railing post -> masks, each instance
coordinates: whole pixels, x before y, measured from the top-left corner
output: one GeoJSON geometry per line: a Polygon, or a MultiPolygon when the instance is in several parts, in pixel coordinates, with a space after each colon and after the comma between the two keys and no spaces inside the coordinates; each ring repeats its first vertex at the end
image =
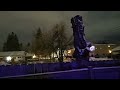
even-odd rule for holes
{"type": "Polygon", "coordinates": [[[34,75],[35,73],[35,62],[34,64],[34,75]]]}
{"type": "Polygon", "coordinates": [[[90,77],[90,79],[94,79],[94,74],[92,66],[88,66],[88,70],[90,77]]]}

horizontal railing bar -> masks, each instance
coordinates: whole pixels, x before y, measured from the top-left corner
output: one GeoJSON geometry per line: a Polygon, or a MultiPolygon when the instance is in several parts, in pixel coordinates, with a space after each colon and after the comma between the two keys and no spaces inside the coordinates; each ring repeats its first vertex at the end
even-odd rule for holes
{"type": "MultiPolygon", "coordinates": [[[[54,74],[61,73],[70,72],[79,71],[90,70],[87,68],[83,68],[81,69],[77,69],[64,71],[60,71],[50,72],[41,73],[31,74],[24,75],[10,76],[0,77],[1,78],[11,78],[24,77],[35,76],[39,75],[43,75],[48,74],[46,75],[50,74],[54,74]]],[[[120,68],[120,66],[116,66],[112,67],[93,67],[95,68],[91,67],[93,70],[98,69],[109,69],[112,68],[110,69],[114,68],[112,69],[116,68],[120,68]]]]}

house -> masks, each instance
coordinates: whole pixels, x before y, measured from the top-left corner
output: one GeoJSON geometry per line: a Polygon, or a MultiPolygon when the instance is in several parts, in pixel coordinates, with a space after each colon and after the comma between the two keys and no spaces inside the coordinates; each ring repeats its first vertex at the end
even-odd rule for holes
{"type": "Polygon", "coordinates": [[[2,60],[11,61],[13,58],[14,61],[25,60],[26,52],[24,51],[10,51],[6,52],[0,52],[0,60],[2,60]]]}
{"type": "Polygon", "coordinates": [[[112,51],[113,54],[120,54],[120,46],[113,48],[112,51]]]}

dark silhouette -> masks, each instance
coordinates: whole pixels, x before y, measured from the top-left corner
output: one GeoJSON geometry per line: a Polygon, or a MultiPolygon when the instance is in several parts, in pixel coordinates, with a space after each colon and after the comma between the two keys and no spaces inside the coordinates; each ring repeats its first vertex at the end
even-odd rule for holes
{"type": "Polygon", "coordinates": [[[53,36],[54,46],[57,51],[59,48],[59,60],[58,58],[59,62],[63,62],[63,52],[66,48],[67,44],[66,46],[67,39],[65,31],[66,29],[65,28],[65,24],[63,23],[59,23],[61,24],[56,24],[54,28],[53,34],[52,38],[53,36]]]}
{"type": "Polygon", "coordinates": [[[76,15],[78,16],[76,16],[73,18],[71,20],[73,31],[74,40],[74,44],[75,50],[73,54],[73,57],[77,59],[75,60],[78,60],[89,57],[89,51],[86,47],[90,48],[91,47],[91,43],[87,43],[85,39],[84,28],[83,19],[82,21],[82,16],[76,15]]]}
{"type": "Polygon", "coordinates": [[[17,36],[13,31],[12,33],[8,35],[7,40],[4,44],[3,47],[3,51],[20,51],[20,46],[19,41],[17,36]]]}
{"type": "Polygon", "coordinates": [[[30,45],[29,41],[25,47],[25,51],[27,52],[31,52],[31,43],[30,45]]]}
{"type": "Polygon", "coordinates": [[[97,55],[96,53],[95,58],[99,58],[100,57],[98,53],[97,55]]]}
{"type": "MultiPolygon", "coordinates": [[[[42,54],[43,50],[43,36],[42,32],[40,28],[38,28],[34,36],[34,40],[32,44],[32,52],[34,52],[37,56],[38,54],[38,56],[42,54]]],[[[29,44],[28,43],[28,45],[29,45],[29,44]]]]}
{"type": "Polygon", "coordinates": [[[20,45],[19,44],[20,47],[21,52],[23,49],[23,44],[21,42],[20,45]]]}
{"type": "Polygon", "coordinates": [[[86,68],[89,64],[89,52],[91,51],[90,48],[92,45],[91,43],[86,41],[85,36],[84,30],[84,26],[82,18],[83,17],[78,15],[74,17],[71,19],[71,20],[73,31],[74,40],[74,44],[75,50],[73,54],[73,58],[75,58],[77,62],[77,67],[79,68],[81,66],[85,66],[86,68]]]}

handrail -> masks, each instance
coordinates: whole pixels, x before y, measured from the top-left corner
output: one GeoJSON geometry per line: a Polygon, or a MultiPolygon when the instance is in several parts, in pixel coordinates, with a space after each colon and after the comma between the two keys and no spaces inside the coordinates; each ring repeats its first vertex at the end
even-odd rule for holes
{"type": "Polygon", "coordinates": [[[79,69],[70,70],[62,71],[48,72],[42,73],[30,74],[24,75],[10,76],[0,77],[0,79],[4,79],[5,77],[5,79],[10,78],[14,78],[27,77],[34,76],[47,75],[54,74],[65,73],[69,72],[82,71],[86,71],[86,70],[90,71],[90,74],[93,75],[91,72],[92,70],[95,71],[93,70],[104,69],[111,69],[120,68],[120,66],[114,66],[112,67],[91,67],[79,69]],[[91,68],[91,69],[90,70],[90,68],[91,68]]]}

